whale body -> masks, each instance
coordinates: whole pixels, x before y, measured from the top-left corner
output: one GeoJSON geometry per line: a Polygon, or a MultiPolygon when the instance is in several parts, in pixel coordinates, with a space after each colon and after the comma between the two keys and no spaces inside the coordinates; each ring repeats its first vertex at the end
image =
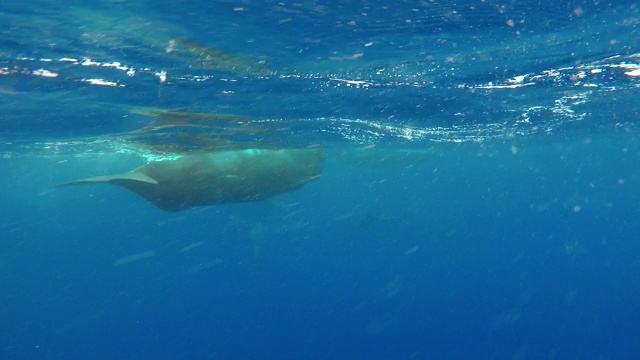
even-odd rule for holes
{"type": "Polygon", "coordinates": [[[324,165],[325,153],[319,149],[246,149],[240,150],[190,153],[172,160],[154,161],[126,173],[86,178],[64,183],[58,186],[103,183],[110,183],[122,186],[137,193],[162,210],[174,212],[193,207],[263,200],[279,194],[300,188],[306,183],[319,177],[324,165]]]}

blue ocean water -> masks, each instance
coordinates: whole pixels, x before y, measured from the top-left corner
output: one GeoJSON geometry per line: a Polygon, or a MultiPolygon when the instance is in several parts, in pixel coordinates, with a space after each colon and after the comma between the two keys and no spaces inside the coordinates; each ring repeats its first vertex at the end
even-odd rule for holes
{"type": "Polygon", "coordinates": [[[640,357],[640,170],[639,166],[640,10],[635,1],[306,1],[76,1],[7,1],[0,3],[0,355],[7,359],[632,359],[640,357]],[[327,154],[321,176],[299,188],[261,201],[221,204],[166,213],[130,190],[107,184],[57,188],[64,181],[125,172],[149,162],[203,152],[255,149],[320,149],[327,154]]]}

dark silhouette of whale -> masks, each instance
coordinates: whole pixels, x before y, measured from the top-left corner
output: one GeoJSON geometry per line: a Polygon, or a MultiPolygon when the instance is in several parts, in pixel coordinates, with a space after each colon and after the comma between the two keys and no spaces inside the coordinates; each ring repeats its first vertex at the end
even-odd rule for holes
{"type": "Polygon", "coordinates": [[[220,204],[263,200],[279,194],[300,188],[306,183],[319,177],[324,165],[325,153],[319,149],[284,149],[280,150],[260,149],[239,150],[190,153],[172,160],[154,161],[131,171],[122,174],[92,177],[68,182],[58,185],[63,186],[100,183],[113,183],[124,187],[139,194],[162,210],[174,212],[193,207],[220,204]]]}

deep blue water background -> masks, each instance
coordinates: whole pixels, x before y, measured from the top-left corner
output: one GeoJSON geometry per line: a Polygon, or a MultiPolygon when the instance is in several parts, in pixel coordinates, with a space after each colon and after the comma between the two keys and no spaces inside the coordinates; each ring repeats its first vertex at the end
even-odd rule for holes
{"type": "Polygon", "coordinates": [[[640,169],[638,80],[619,64],[639,64],[639,15],[635,2],[456,2],[299,2],[203,1],[69,2],[35,1],[30,6],[11,1],[0,4],[0,68],[21,70],[0,76],[0,357],[10,359],[328,359],[408,358],[419,359],[632,359],[640,357],[640,169]],[[55,185],[75,178],[126,171],[144,162],[138,153],[128,151],[120,135],[158,120],[129,112],[130,107],[152,107],[248,115],[273,120],[276,135],[253,139],[268,144],[319,145],[329,153],[322,177],[298,190],[261,202],[217,206],[165,213],[131,192],[108,185],[54,190],[55,185]],[[195,59],[172,58],[164,51],[170,39],[184,37],[247,59],[263,59],[282,76],[200,67],[195,59]],[[133,78],[115,70],[39,60],[64,57],[121,62],[138,70],[133,78]],[[512,89],[485,88],[524,74],[536,85],[512,89]],[[91,86],[80,79],[100,77],[127,86],[120,88],[91,86]],[[34,76],[32,71],[42,67],[61,74],[54,79],[34,76]],[[369,88],[349,87],[334,79],[368,81],[369,88]],[[585,70],[593,87],[581,87],[574,74],[585,70]],[[423,138],[397,136],[397,129],[431,134],[423,138]],[[160,84],[156,71],[168,72],[169,82],[160,84]],[[210,77],[204,82],[193,81],[198,75],[210,77]]]}

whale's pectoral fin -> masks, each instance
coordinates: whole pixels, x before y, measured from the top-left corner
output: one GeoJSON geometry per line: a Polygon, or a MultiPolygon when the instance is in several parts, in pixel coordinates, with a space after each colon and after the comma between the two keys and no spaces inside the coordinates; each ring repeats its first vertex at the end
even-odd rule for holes
{"type": "Polygon", "coordinates": [[[142,173],[134,171],[122,174],[101,176],[92,177],[63,183],[56,186],[59,187],[84,184],[103,183],[125,181],[131,181],[142,182],[150,184],[158,184],[158,181],[142,173]]]}

